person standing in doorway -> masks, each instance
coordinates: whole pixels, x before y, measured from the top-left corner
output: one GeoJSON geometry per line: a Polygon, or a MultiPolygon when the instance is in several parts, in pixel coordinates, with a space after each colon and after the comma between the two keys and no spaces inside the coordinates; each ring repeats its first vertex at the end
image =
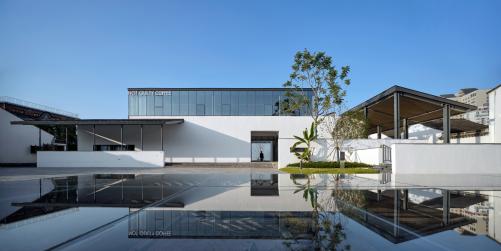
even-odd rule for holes
{"type": "Polygon", "coordinates": [[[259,156],[260,161],[263,162],[264,158],[264,155],[261,149],[259,156]]]}

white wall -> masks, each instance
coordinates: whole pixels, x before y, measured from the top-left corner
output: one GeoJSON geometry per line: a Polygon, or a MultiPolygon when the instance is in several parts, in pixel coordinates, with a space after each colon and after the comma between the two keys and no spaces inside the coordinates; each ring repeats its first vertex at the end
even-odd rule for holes
{"type": "Polygon", "coordinates": [[[501,143],[501,85],[496,88],[489,93],[489,134],[491,143],[501,143]]]}
{"type": "Polygon", "coordinates": [[[373,148],[357,150],[352,152],[347,152],[345,156],[346,156],[347,161],[352,162],[359,162],[367,164],[376,165],[378,165],[382,163],[382,148],[378,147],[379,148],[373,148]]]}
{"type": "MultiPolygon", "coordinates": [[[[271,131],[278,132],[278,166],[282,167],[289,163],[298,161],[296,157],[290,152],[290,148],[295,141],[292,135],[301,135],[302,131],[310,126],[312,118],[308,116],[202,116],[165,117],[156,116],[152,117],[133,117],[129,118],[154,119],[181,118],[185,120],[184,124],[164,126],[163,134],[164,138],[164,147],[166,162],[215,162],[219,163],[230,162],[251,162],[251,131],[271,131]]],[[[96,126],[96,144],[120,144],[120,126],[96,126]]],[[[160,126],[144,126],[144,150],[161,150],[160,126]]],[[[92,126],[78,126],[78,151],[92,151],[92,126]]],[[[138,152],[140,149],[139,126],[124,126],[124,144],[134,144],[138,152]]],[[[322,146],[317,146],[317,152],[325,152],[319,150],[322,146]]]]}
{"type": "Polygon", "coordinates": [[[395,174],[501,174],[501,144],[392,144],[392,172],[395,174]]]}
{"type": "MultiPolygon", "coordinates": [[[[30,153],[30,145],[39,145],[39,130],[36,126],[20,125],[11,125],[11,121],[21,121],[21,119],[10,113],[0,108],[0,163],[5,164],[11,164],[36,163],[36,155],[30,153]]],[[[42,130],[42,144],[50,144],[54,136],[42,130]]]]}
{"type": "Polygon", "coordinates": [[[63,167],[67,168],[78,167],[138,167],[142,168],[147,167],[164,167],[164,153],[161,151],[146,151],[142,152],[126,151],[99,151],[93,152],[71,151],[41,151],[37,153],[37,167],[63,167]]]}

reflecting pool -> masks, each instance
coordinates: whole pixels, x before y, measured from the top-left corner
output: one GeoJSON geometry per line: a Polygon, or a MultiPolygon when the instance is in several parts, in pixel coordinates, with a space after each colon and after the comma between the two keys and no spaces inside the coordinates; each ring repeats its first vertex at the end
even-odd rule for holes
{"type": "Polygon", "coordinates": [[[216,172],[206,173],[153,174],[99,174],[0,182],[0,242],[4,250],[41,250],[46,249],[79,250],[312,250],[501,250],[501,186],[498,177],[443,177],[437,176],[393,177],[387,174],[343,175],[300,175],[278,174],[259,170],[246,173],[216,172]]]}

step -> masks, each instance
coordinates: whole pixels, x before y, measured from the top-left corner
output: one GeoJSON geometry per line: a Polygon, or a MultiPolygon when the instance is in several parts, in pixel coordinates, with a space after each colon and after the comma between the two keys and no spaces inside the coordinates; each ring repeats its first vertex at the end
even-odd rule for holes
{"type": "Polygon", "coordinates": [[[186,163],[167,163],[166,167],[170,167],[170,166],[174,167],[199,168],[274,168],[278,168],[278,163],[276,162],[247,162],[225,163],[193,163],[190,162],[186,163]]]}

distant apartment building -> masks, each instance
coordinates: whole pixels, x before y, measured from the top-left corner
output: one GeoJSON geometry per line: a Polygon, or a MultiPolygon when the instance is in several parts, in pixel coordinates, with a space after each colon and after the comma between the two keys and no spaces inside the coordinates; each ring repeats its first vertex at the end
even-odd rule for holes
{"type": "Polygon", "coordinates": [[[464,88],[459,90],[456,94],[445,94],[440,96],[460,102],[476,106],[477,110],[454,116],[453,118],[461,118],[466,119],[480,124],[489,125],[489,101],[487,92],[491,89],[464,88]]]}

